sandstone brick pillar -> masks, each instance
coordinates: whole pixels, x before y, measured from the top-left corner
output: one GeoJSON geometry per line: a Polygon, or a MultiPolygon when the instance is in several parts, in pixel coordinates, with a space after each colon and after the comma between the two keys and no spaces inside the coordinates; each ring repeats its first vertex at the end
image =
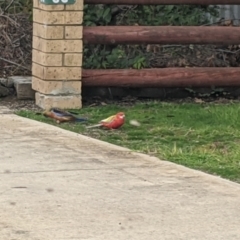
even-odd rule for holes
{"type": "Polygon", "coordinates": [[[41,4],[39,0],[34,0],[33,19],[33,40],[32,73],[32,87],[36,92],[36,104],[42,108],[45,109],[52,107],[79,109],[82,105],[81,97],[82,49],[82,30],[83,8],[83,0],[76,0],[76,3],[72,5],[49,5],[41,4]]]}

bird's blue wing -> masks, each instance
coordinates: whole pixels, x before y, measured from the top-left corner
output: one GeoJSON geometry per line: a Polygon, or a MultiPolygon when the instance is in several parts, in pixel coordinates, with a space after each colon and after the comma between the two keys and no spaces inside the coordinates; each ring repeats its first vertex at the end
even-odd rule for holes
{"type": "Polygon", "coordinates": [[[73,116],[73,115],[65,111],[59,110],[61,109],[52,108],[51,111],[57,116],[62,117],[73,116]]]}
{"type": "Polygon", "coordinates": [[[51,110],[56,116],[61,117],[71,117],[75,120],[73,121],[80,122],[87,121],[87,118],[85,118],[78,116],[74,115],[77,113],[72,114],[74,113],[69,112],[54,108],[51,109],[51,110]]]}

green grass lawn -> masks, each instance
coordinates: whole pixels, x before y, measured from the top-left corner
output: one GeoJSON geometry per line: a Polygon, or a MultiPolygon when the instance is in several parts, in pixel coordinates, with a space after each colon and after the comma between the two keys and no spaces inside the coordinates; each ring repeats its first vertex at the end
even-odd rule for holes
{"type": "MultiPolygon", "coordinates": [[[[90,118],[87,124],[65,123],[57,126],[66,129],[96,138],[141,152],[156,156],[162,159],[167,160],[193,168],[224,177],[240,183],[240,103],[217,104],[211,103],[198,104],[190,103],[168,103],[153,101],[148,102],[140,102],[130,106],[111,105],[92,107],[85,107],[78,111],[81,115],[90,118]],[[98,121],[118,112],[119,111],[124,111],[126,115],[126,123],[120,130],[86,129],[84,126],[98,123],[98,121]],[[141,126],[137,127],[129,124],[129,121],[135,119],[140,122],[141,126]]],[[[18,115],[57,125],[53,121],[42,116],[29,111],[18,111],[18,115]]]]}

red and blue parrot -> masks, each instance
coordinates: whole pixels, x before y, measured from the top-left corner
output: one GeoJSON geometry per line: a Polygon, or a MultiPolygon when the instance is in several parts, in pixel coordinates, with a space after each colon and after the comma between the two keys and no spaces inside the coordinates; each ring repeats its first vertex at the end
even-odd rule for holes
{"type": "Polygon", "coordinates": [[[87,121],[87,118],[84,118],[76,115],[78,114],[73,112],[68,112],[60,109],[58,108],[52,108],[49,110],[47,110],[43,112],[43,114],[46,118],[47,117],[54,119],[57,123],[70,122],[83,122],[87,121]]]}
{"type": "Polygon", "coordinates": [[[99,124],[94,125],[86,127],[87,128],[103,127],[109,129],[117,129],[121,127],[125,122],[125,114],[122,112],[120,112],[115,115],[113,115],[105,119],[100,121],[99,124]]]}

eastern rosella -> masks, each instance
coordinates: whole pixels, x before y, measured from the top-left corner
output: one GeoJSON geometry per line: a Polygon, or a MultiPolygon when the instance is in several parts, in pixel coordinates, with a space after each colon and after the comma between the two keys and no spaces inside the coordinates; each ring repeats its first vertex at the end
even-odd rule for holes
{"type": "Polygon", "coordinates": [[[94,125],[86,127],[89,128],[100,127],[104,127],[110,129],[117,129],[119,128],[124,124],[125,120],[125,114],[122,112],[120,112],[115,115],[109,117],[105,119],[100,121],[99,124],[94,125]]]}
{"type": "Polygon", "coordinates": [[[46,117],[52,118],[52,119],[56,120],[57,123],[70,122],[83,122],[88,120],[86,119],[76,115],[76,113],[67,112],[57,108],[52,108],[49,110],[47,110],[43,112],[43,115],[46,117]]]}

